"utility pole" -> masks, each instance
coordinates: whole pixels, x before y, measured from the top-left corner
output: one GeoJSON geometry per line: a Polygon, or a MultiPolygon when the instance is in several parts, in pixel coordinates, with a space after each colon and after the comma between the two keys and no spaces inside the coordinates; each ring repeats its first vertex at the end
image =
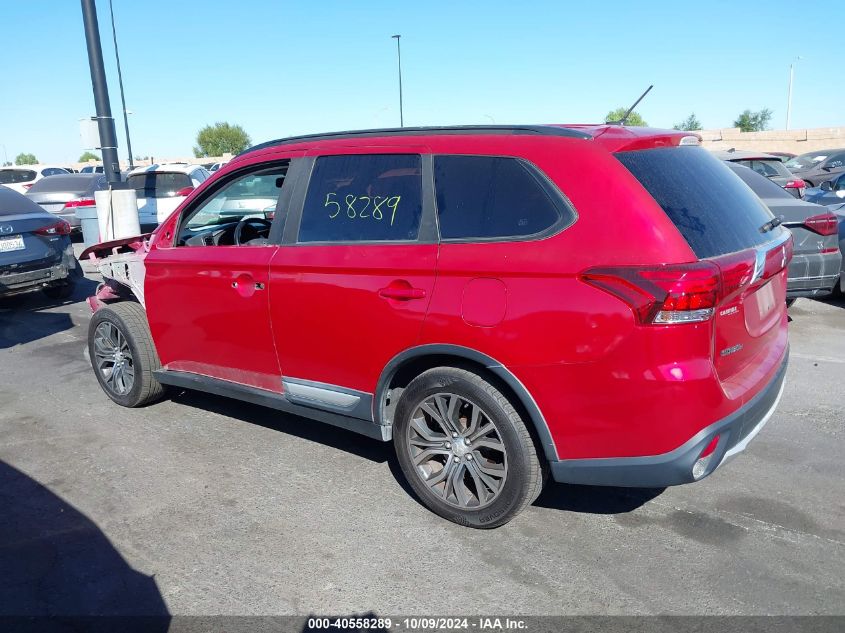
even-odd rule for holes
{"type": "Polygon", "coordinates": [[[104,172],[110,186],[121,182],[115,127],[111,112],[99,31],[95,0],[81,0],[81,4],[96,113],[103,161],[104,172]]]}
{"type": "Polygon", "coordinates": [[[124,121],[128,155],[129,169],[134,169],[134,162],[131,145],[128,121],[122,77],[115,26],[112,0],[109,0],[109,5],[116,61],[121,101],[123,115],[124,121]]]}
{"type": "Polygon", "coordinates": [[[401,52],[400,41],[401,35],[397,34],[390,37],[397,40],[398,69],[399,71],[399,96],[400,118],[400,127],[404,127],[403,110],[402,78],[401,63],[401,52]]]}

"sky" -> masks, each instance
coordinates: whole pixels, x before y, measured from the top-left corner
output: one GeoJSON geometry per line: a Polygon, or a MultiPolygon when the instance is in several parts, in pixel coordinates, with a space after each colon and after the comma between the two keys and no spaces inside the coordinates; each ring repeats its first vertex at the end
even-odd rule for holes
{"type": "MultiPolygon", "coordinates": [[[[730,127],[741,110],[772,109],[771,128],[784,129],[790,65],[796,57],[791,128],[845,126],[845,88],[822,16],[841,14],[838,0],[815,1],[808,19],[791,0],[769,0],[763,5],[735,0],[588,2],[555,1],[327,0],[113,0],[133,154],[160,158],[189,157],[199,129],[220,120],[243,126],[254,143],[290,135],[399,125],[399,109],[396,41],[391,35],[400,33],[405,125],[601,122],[609,110],[630,104],[652,83],[654,88],[637,109],[651,127],[670,127],[694,112],[705,128],[730,127]]],[[[11,160],[20,152],[33,152],[41,162],[73,162],[82,152],[78,120],[95,114],[80,6],[78,0],[4,0],[0,14],[5,63],[0,92],[0,161],[11,160]]],[[[107,0],[97,0],[101,36],[121,160],[127,155],[107,0]]]]}

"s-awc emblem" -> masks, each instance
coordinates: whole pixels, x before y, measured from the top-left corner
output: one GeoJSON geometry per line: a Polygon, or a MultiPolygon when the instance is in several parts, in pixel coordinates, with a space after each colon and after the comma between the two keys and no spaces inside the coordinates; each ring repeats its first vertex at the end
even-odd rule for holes
{"type": "Polygon", "coordinates": [[[15,228],[11,225],[0,225],[0,234],[9,234],[13,232],[15,228]]]}

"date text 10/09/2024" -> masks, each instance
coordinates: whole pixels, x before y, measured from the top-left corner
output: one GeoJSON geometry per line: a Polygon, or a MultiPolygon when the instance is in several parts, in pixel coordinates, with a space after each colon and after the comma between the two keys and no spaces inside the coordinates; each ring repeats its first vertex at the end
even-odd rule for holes
{"type": "Polygon", "coordinates": [[[324,206],[329,209],[329,219],[336,219],[345,209],[345,216],[350,219],[364,219],[371,218],[378,221],[384,220],[386,212],[390,214],[390,226],[394,223],[397,209],[401,200],[401,196],[356,196],[348,193],[343,200],[344,206],[336,199],[337,193],[331,192],[326,194],[324,206]]]}
{"type": "Polygon", "coordinates": [[[397,618],[379,617],[308,618],[308,630],[365,630],[370,629],[384,631],[394,629],[401,631],[485,630],[527,630],[527,624],[525,620],[517,618],[481,617],[470,618],[462,617],[427,617],[423,616],[397,618]]]}

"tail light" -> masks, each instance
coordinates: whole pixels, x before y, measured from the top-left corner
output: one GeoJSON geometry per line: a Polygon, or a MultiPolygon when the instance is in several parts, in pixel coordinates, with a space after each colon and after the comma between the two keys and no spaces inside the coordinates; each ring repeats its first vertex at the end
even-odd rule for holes
{"type": "Polygon", "coordinates": [[[756,250],[748,250],[707,260],[684,264],[640,267],[627,266],[589,269],[580,275],[582,280],[619,298],[630,306],[638,322],[645,325],[660,325],[704,322],[712,317],[717,306],[752,284],[769,279],[785,268],[792,257],[792,236],[786,241],[761,254],[760,262],[756,250]]]}
{"type": "Polygon", "coordinates": [[[183,197],[187,196],[194,191],[195,188],[192,186],[186,186],[176,191],[174,195],[178,197],[183,197]]]}
{"type": "Polygon", "coordinates": [[[806,185],[805,181],[801,179],[795,179],[789,181],[782,186],[786,189],[804,189],[806,185]]]}
{"type": "Polygon", "coordinates": [[[71,200],[65,203],[64,208],[67,209],[81,207],[85,207],[96,206],[95,198],[79,198],[77,199],[71,200]]]}
{"type": "Polygon", "coordinates": [[[818,215],[809,217],[804,221],[803,226],[809,230],[821,235],[833,235],[838,233],[838,226],[837,217],[831,213],[825,213],[818,215]]]}
{"type": "Polygon", "coordinates": [[[69,235],[71,232],[71,225],[64,220],[58,220],[57,222],[36,230],[33,233],[44,236],[69,235]]]}
{"type": "Polygon", "coordinates": [[[24,183],[26,184],[22,184],[22,187],[27,190],[31,188],[32,187],[34,183],[24,183]]]}

